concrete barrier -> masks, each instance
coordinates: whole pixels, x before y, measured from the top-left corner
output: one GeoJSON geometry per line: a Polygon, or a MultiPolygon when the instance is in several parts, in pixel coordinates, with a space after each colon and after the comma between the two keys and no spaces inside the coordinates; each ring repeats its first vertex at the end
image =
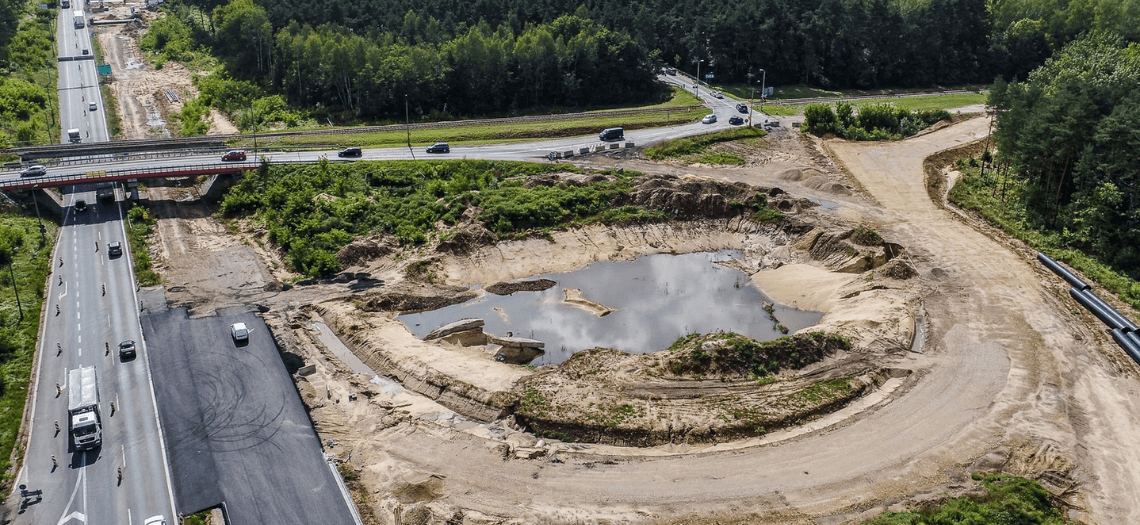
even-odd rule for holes
{"type": "Polygon", "coordinates": [[[635,146],[634,142],[626,142],[624,146],[626,148],[631,148],[635,147],[635,146]]]}
{"type": "Polygon", "coordinates": [[[590,148],[586,147],[582,148],[581,148],[578,150],[579,154],[583,154],[582,155],[590,153],[590,148]]]}
{"type": "Polygon", "coordinates": [[[565,158],[571,157],[575,155],[575,154],[573,150],[569,150],[562,153],[562,157],[565,158]]]}
{"type": "Polygon", "coordinates": [[[616,143],[612,143],[614,144],[609,144],[608,150],[609,149],[619,149],[621,145],[616,143]]]}

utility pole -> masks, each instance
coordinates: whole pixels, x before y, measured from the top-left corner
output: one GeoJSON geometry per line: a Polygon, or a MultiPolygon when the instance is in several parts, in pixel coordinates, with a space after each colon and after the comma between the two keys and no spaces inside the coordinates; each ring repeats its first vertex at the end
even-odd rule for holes
{"type": "Polygon", "coordinates": [[[405,93],[405,110],[406,122],[407,144],[408,148],[413,160],[415,160],[414,150],[412,148],[410,142],[410,121],[408,105],[408,97],[405,93]]]}

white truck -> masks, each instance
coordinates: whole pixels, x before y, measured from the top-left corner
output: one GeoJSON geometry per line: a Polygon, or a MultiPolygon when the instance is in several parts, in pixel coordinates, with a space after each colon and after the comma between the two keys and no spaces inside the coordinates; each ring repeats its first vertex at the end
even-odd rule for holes
{"type": "Polygon", "coordinates": [[[69,396],[68,410],[69,418],[69,431],[74,450],[87,450],[102,446],[102,437],[101,418],[99,408],[99,398],[96,371],[93,366],[70,369],[68,382],[69,396]]]}
{"type": "Polygon", "coordinates": [[[76,10],[73,12],[74,18],[74,27],[77,29],[85,27],[85,23],[84,12],[81,10],[76,10]]]}
{"type": "Polygon", "coordinates": [[[77,128],[67,129],[68,136],[69,138],[69,142],[74,143],[81,143],[80,130],[77,128]]]}

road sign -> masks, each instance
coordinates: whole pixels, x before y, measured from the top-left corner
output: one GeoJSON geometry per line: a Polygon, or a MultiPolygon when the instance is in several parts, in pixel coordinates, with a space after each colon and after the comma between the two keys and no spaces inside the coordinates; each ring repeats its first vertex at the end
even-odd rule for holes
{"type": "Polygon", "coordinates": [[[706,80],[710,80],[714,78],[714,74],[712,73],[707,73],[705,76],[706,80]]]}

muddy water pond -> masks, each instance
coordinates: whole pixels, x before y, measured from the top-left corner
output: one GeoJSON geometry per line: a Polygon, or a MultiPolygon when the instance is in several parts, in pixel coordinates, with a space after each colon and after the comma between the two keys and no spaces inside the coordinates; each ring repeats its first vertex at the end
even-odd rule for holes
{"type": "MultiPolygon", "coordinates": [[[[749,276],[738,270],[718,263],[742,256],[740,251],[729,251],[677,255],[651,255],[628,261],[600,261],[570,273],[537,275],[529,279],[545,278],[557,282],[554,287],[538,292],[522,291],[504,296],[489,293],[468,302],[431,311],[398,316],[417,337],[423,337],[435,328],[464,318],[476,318],[485,320],[484,332],[500,336],[510,335],[539,340],[545,342],[545,354],[531,363],[537,365],[562,363],[576,351],[597,347],[614,348],[633,353],[646,353],[665,349],[681,336],[696,332],[733,331],[760,340],[771,340],[784,335],[762,305],[772,300],[751,284],[749,276]],[[564,302],[566,289],[580,289],[582,297],[614,310],[603,317],[586,308],[564,302]]],[[[819,312],[805,311],[775,304],[772,316],[791,333],[817,323],[824,315],[819,312]]]]}

